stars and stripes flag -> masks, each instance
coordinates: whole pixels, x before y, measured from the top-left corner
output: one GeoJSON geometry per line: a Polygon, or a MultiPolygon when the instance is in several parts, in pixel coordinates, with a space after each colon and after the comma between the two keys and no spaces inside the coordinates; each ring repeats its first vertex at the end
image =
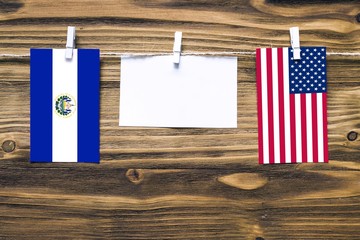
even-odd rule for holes
{"type": "Polygon", "coordinates": [[[320,162],[328,162],[327,110],[327,105],[326,52],[326,48],[322,47],[301,47],[301,60],[293,60],[292,48],[262,48],[256,50],[256,69],[258,108],[259,150],[259,164],[289,163],[320,162]]]}

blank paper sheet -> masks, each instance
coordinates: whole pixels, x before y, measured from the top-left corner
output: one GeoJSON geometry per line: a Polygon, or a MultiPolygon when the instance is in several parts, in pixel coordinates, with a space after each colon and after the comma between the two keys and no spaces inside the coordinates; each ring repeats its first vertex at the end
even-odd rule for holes
{"type": "Polygon", "coordinates": [[[119,126],[156,127],[193,128],[237,128],[237,57],[192,56],[182,56],[179,65],[172,62],[173,56],[165,56],[129,57],[121,57],[120,113],[119,126]]]}

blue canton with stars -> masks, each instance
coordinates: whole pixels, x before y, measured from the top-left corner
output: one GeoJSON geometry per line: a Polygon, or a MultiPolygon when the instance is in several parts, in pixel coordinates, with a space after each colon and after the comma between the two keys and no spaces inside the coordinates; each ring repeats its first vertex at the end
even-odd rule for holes
{"type": "Polygon", "coordinates": [[[289,47],[289,71],[290,89],[290,93],[316,93],[327,92],[326,64],[326,47],[301,47],[301,60],[293,60],[293,49],[289,47]]]}

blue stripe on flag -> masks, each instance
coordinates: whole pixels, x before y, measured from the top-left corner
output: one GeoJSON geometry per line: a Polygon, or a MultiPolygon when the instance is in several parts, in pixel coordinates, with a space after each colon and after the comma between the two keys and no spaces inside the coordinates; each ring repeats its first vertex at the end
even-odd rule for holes
{"type": "Polygon", "coordinates": [[[30,123],[30,162],[52,162],[52,109],[53,111],[52,101],[52,49],[31,49],[30,52],[30,123]]]}
{"type": "Polygon", "coordinates": [[[99,90],[100,68],[99,49],[78,49],[78,162],[88,162],[99,163],[99,145],[100,141],[99,130],[99,90]]]}

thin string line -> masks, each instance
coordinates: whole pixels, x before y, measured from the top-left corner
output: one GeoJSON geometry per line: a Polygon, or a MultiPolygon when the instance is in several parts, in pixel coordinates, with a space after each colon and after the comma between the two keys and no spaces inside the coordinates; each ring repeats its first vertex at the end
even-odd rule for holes
{"type": "MultiPolygon", "coordinates": [[[[121,57],[142,56],[166,56],[174,54],[171,52],[154,52],[142,53],[120,52],[102,52],[101,51],[100,56],[108,56],[121,57]]],[[[197,56],[228,56],[255,55],[255,52],[246,51],[243,51],[239,52],[182,52],[181,55],[186,56],[190,55],[197,56]]],[[[360,52],[327,52],[326,55],[331,56],[360,56],[360,52]]],[[[30,57],[30,54],[0,54],[0,58],[23,58],[30,57]]]]}

